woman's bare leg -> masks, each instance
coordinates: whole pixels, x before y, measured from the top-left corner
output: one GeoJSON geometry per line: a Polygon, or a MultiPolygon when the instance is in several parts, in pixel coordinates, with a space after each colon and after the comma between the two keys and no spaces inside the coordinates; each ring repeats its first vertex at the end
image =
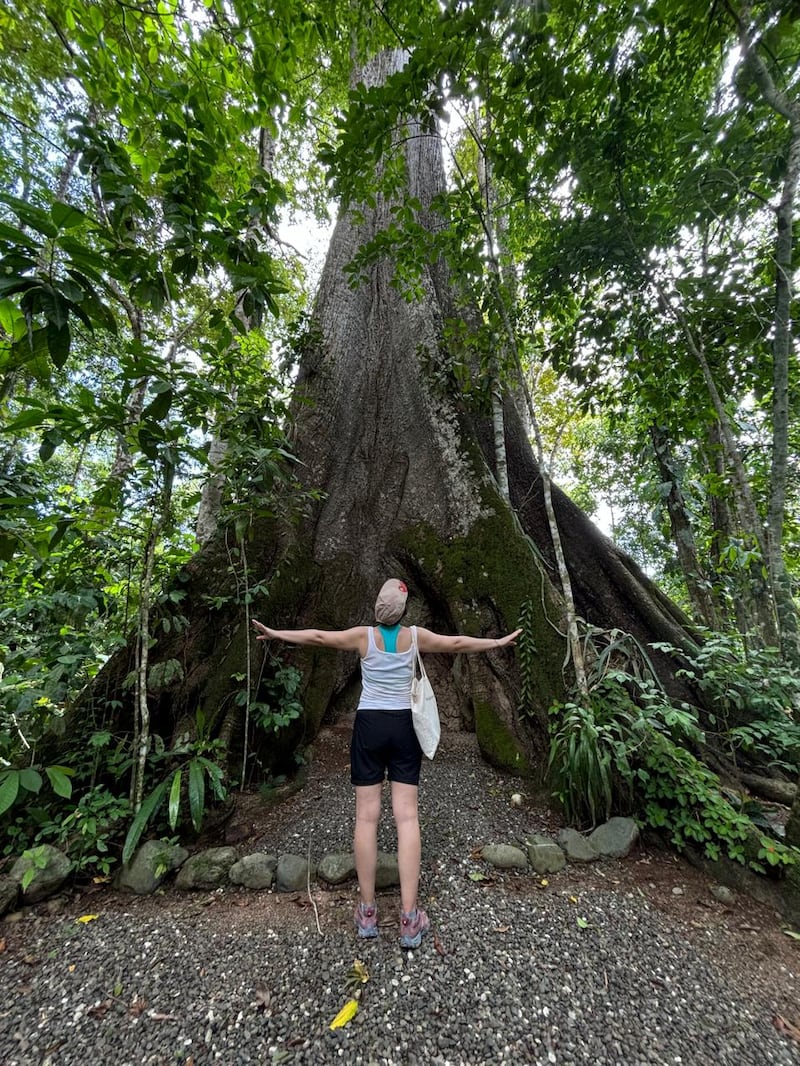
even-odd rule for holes
{"type": "Polygon", "coordinates": [[[356,812],[354,840],[354,852],[361,902],[365,904],[372,904],[375,900],[375,881],[377,861],[377,830],[381,806],[382,783],[365,786],[355,786],[356,812]]]}
{"type": "Polygon", "coordinates": [[[418,813],[418,786],[393,781],[391,784],[393,813],[397,829],[398,845],[398,862],[401,892],[401,903],[403,912],[410,913],[416,908],[420,872],[421,850],[421,843],[418,813]]]}

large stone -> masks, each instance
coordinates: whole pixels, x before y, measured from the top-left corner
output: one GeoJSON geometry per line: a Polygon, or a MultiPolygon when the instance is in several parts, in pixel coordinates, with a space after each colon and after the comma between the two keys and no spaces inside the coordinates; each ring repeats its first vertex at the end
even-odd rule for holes
{"type": "Polygon", "coordinates": [[[324,856],[319,864],[318,873],[323,880],[330,884],[339,884],[351,879],[356,876],[354,853],[334,853],[324,856]]]}
{"type": "Polygon", "coordinates": [[[615,858],[626,858],[639,838],[639,830],[634,820],[630,818],[620,817],[614,817],[590,833],[589,840],[598,853],[603,856],[615,858]]]}
{"type": "Polygon", "coordinates": [[[585,863],[596,861],[599,857],[598,851],[587,837],[573,828],[563,828],[558,832],[557,842],[564,851],[568,860],[575,863],[585,863]]]}
{"type": "Polygon", "coordinates": [[[285,854],[280,856],[277,863],[276,878],[276,887],[279,892],[297,892],[307,890],[309,884],[314,881],[316,874],[314,864],[305,857],[291,854],[285,854]]]}
{"type": "Polygon", "coordinates": [[[528,858],[524,851],[516,845],[502,844],[490,844],[484,846],[481,851],[482,858],[496,868],[503,869],[528,869],[528,858]]]}
{"type": "Polygon", "coordinates": [[[59,891],[73,870],[73,863],[65,854],[49,844],[42,844],[31,850],[34,856],[21,856],[14,864],[11,870],[10,877],[19,884],[23,902],[29,905],[43,900],[59,891]],[[23,884],[26,873],[31,870],[35,871],[33,878],[27,886],[23,884]]]}
{"type": "Polygon", "coordinates": [[[115,887],[142,895],[153,894],[168,874],[180,868],[186,861],[189,853],[185,848],[159,840],[150,840],[142,844],[133,857],[130,863],[122,867],[115,879],[115,887]]]}
{"type": "Polygon", "coordinates": [[[274,883],[279,859],[275,856],[262,853],[254,853],[245,856],[236,862],[229,871],[229,878],[232,883],[241,885],[246,888],[256,890],[269,889],[274,883]]]}
{"type": "Polygon", "coordinates": [[[16,906],[19,894],[19,882],[10,878],[0,877],[0,916],[4,915],[10,910],[16,906]]]}
{"type": "Polygon", "coordinates": [[[733,889],[723,884],[717,884],[712,886],[710,890],[712,895],[719,901],[727,905],[733,904],[736,898],[736,894],[733,889]]]}
{"type": "Polygon", "coordinates": [[[190,857],[181,868],[175,882],[176,888],[187,890],[208,890],[224,885],[228,882],[230,869],[238,859],[238,853],[234,847],[219,847],[202,851],[190,857]]]}
{"type": "Polygon", "coordinates": [[[566,864],[566,857],[561,847],[552,839],[544,835],[536,834],[527,841],[527,851],[529,863],[535,872],[541,875],[556,873],[563,869],[566,864]]]}
{"type": "Polygon", "coordinates": [[[390,853],[378,852],[375,883],[377,889],[383,889],[397,886],[400,882],[399,873],[399,869],[396,854],[390,853]]]}

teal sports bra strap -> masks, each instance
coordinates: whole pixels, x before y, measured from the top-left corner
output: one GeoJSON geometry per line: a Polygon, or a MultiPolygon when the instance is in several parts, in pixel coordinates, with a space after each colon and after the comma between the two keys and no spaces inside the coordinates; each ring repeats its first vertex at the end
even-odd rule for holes
{"type": "Polygon", "coordinates": [[[384,644],[384,650],[389,653],[397,653],[397,638],[401,627],[399,623],[393,626],[389,627],[382,625],[378,627],[382,635],[384,644]]]}

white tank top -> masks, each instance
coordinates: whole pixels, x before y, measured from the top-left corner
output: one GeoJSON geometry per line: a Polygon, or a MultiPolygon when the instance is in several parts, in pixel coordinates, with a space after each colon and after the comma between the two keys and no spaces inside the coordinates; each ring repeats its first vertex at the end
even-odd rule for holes
{"type": "Polygon", "coordinates": [[[388,652],[381,650],[376,646],[373,627],[368,627],[368,652],[361,660],[362,690],[357,709],[397,710],[410,708],[410,695],[413,670],[413,646],[404,652],[388,652]]]}

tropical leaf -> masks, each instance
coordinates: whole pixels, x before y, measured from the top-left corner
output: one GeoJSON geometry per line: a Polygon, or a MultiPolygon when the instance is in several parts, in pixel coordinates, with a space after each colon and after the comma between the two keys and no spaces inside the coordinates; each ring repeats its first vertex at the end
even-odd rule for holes
{"type": "Polygon", "coordinates": [[[0,777],[0,816],[16,802],[19,789],[19,771],[11,769],[4,772],[0,777]]]}
{"type": "Polygon", "coordinates": [[[31,768],[27,768],[19,771],[19,780],[21,787],[37,795],[41,789],[43,782],[41,775],[35,770],[31,768]]]}
{"type": "Polygon", "coordinates": [[[188,792],[191,822],[196,831],[200,830],[204,814],[205,792],[205,778],[202,766],[197,759],[192,759],[189,764],[188,792]]]}
{"type": "Polygon", "coordinates": [[[182,779],[182,769],[177,769],[174,774],[170,791],[168,805],[168,816],[170,828],[174,830],[177,824],[179,815],[180,799],[182,779]]]}
{"type": "Polygon", "coordinates": [[[168,781],[164,780],[146,798],[133,820],[127,834],[122,855],[122,864],[128,864],[147,823],[163,800],[168,786],[168,781]]]}
{"type": "Polygon", "coordinates": [[[70,777],[74,772],[69,768],[61,766],[48,766],[44,769],[55,793],[63,798],[70,798],[72,794],[72,784],[70,777]]]}

